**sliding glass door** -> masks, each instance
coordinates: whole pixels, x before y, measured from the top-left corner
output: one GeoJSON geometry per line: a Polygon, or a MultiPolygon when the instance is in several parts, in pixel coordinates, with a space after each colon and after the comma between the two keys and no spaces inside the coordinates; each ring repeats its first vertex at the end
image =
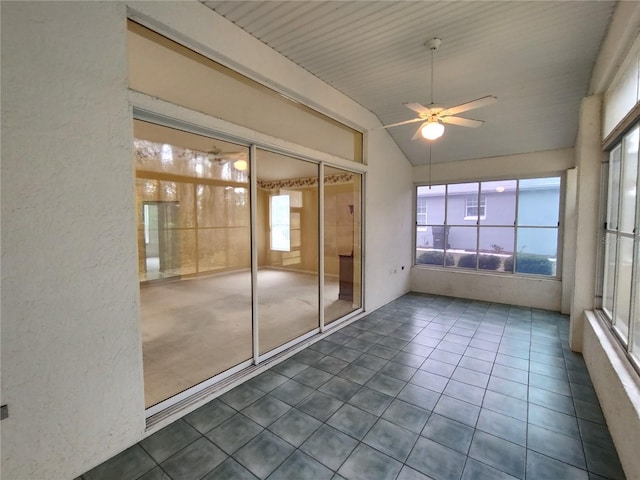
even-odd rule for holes
{"type": "Polygon", "coordinates": [[[137,120],[134,124],[134,142],[138,231],[138,256],[142,321],[145,398],[147,408],[252,358],[252,310],[251,306],[249,174],[248,170],[249,148],[137,120]]]}
{"type": "Polygon", "coordinates": [[[257,285],[259,337],[259,354],[264,354],[310,332],[319,329],[318,236],[318,164],[259,149],[256,158],[257,196],[256,235],[258,255],[257,285]]]}
{"type": "Polygon", "coordinates": [[[156,412],[228,376],[277,353],[320,331],[322,315],[327,325],[362,307],[361,261],[361,175],[315,162],[140,120],[134,121],[138,258],[141,307],[145,401],[148,412],[156,412]],[[320,245],[324,245],[324,279],[320,282],[320,245]],[[322,217],[324,236],[320,236],[322,217]],[[325,301],[321,309],[321,293],[325,301]]]}
{"type": "Polygon", "coordinates": [[[361,221],[362,215],[361,200],[362,176],[358,174],[333,167],[325,166],[324,171],[324,312],[325,326],[361,307],[361,221]]]}

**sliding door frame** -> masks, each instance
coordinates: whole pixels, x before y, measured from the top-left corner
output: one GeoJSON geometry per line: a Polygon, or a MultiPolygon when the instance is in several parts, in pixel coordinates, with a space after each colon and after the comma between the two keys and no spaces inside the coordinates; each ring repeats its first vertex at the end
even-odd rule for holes
{"type": "Polygon", "coordinates": [[[363,267],[365,263],[365,211],[366,165],[347,160],[271,137],[189,109],[134,91],[129,91],[133,119],[139,120],[187,132],[237,144],[249,148],[249,171],[251,250],[252,358],[228,369],[182,392],[172,396],[146,409],[145,414],[149,424],[150,417],[154,417],[154,423],[193,403],[212,396],[230,381],[234,381],[248,373],[267,360],[304,343],[316,335],[334,330],[364,311],[365,288],[363,267]],[[318,205],[318,297],[318,328],[262,354],[259,353],[259,344],[257,278],[258,265],[257,228],[257,164],[256,153],[258,148],[313,163],[318,165],[318,186],[319,190],[318,205]],[[360,206],[361,212],[360,233],[360,306],[325,327],[324,308],[324,170],[325,164],[360,176],[360,206]]]}

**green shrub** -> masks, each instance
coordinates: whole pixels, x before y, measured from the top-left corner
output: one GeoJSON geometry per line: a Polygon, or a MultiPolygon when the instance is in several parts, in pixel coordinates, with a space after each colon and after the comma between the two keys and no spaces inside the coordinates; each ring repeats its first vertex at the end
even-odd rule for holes
{"type": "Polygon", "coordinates": [[[471,268],[475,269],[476,267],[476,261],[477,255],[475,254],[468,254],[460,257],[458,261],[458,267],[465,268],[471,268]]]}
{"type": "MultiPolygon", "coordinates": [[[[553,271],[553,264],[546,255],[523,253],[517,254],[516,273],[524,273],[542,275],[552,275],[553,271]]],[[[504,260],[504,271],[513,272],[513,256],[504,260]]]]}
{"type": "MultiPolygon", "coordinates": [[[[440,251],[426,251],[421,254],[416,260],[416,264],[423,264],[438,265],[442,266],[444,263],[444,252],[440,251]]],[[[455,264],[453,256],[451,254],[447,254],[446,259],[446,265],[450,266],[455,264]]]]}
{"type": "Polygon", "coordinates": [[[497,270],[500,266],[501,262],[501,258],[497,256],[493,255],[481,255],[479,258],[479,268],[487,270],[497,270]]]}

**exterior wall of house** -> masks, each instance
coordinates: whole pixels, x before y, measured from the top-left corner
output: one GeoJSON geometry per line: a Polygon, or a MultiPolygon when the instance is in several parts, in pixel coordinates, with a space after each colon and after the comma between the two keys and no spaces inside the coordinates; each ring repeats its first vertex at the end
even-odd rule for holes
{"type": "MultiPolygon", "coordinates": [[[[3,478],[11,479],[74,478],[147,436],[145,425],[137,267],[131,108],[127,80],[126,17],[131,14],[184,41],[190,41],[237,70],[265,81],[292,97],[357,128],[367,129],[380,124],[373,114],[271,50],[197,2],[2,2],[2,241],[2,403],[9,406],[9,417],[1,422],[3,478]]],[[[366,138],[365,262],[366,308],[371,311],[408,291],[412,231],[410,166],[386,131],[378,130],[366,138]]]]}
{"type": "MultiPolygon", "coordinates": [[[[565,268],[573,269],[573,265],[563,265],[559,278],[540,278],[453,269],[438,269],[413,266],[411,274],[411,287],[413,291],[471,298],[479,300],[514,304],[558,311],[561,309],[563,297],[562,279],[565,275],[565,268]]],[[[470,160],[431,165],[431,181],[433,185],[525,177],[562,176],[569,169],[573,168],[575,160],[573,148],[559,150],[489,158],[480,160],[470,160]]],[[[414,167],[414,184],[426,184],[429,179],[429,167],[414,167]]],[[[566,232],[562,242],[576,242],[566,232]]],[[[491,214],[490,199],[487,199],[487,215],[491,214]]],[[[532,239],[527,245],[537,244],[541,239],[532,239]]],[[[532,202],[532,208],[536,208],[537,202],[532,202]]],[[[564,293],[570,295],[571,291],[564,293]]]]}

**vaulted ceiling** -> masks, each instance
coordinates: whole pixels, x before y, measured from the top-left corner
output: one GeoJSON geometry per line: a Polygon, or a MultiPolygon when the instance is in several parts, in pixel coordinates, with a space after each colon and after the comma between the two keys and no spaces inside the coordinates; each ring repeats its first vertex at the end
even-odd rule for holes
{"type": "MultiPolygon", "coordinates": [[[[434,163],[556,149],[573,146],[576,138],[580,101],[588,92],[590,78],[599,49],[605,37],[615,2],[603,1],[556,1],[544,2],[512,1],[445,2],[433,1],[203,1],[207,6],[374,113],[384,125],[415,118],[415,114],[402,104],[409,102],[429,104],[431,83],[430,52],[424,43],[434,37],[442,38],[442,45],[434,52],[434,103],[449,107],[487,95],[499,97],[497,103],[459,115],[485,121],[479,129],[447,125],[444,136],[433,143],[432,159],[434,163]]],[[[388,129],[391,135],[413,165],[428,163],[428,149],[425,139],[411,140],[420,122],[388,129]]]]}

